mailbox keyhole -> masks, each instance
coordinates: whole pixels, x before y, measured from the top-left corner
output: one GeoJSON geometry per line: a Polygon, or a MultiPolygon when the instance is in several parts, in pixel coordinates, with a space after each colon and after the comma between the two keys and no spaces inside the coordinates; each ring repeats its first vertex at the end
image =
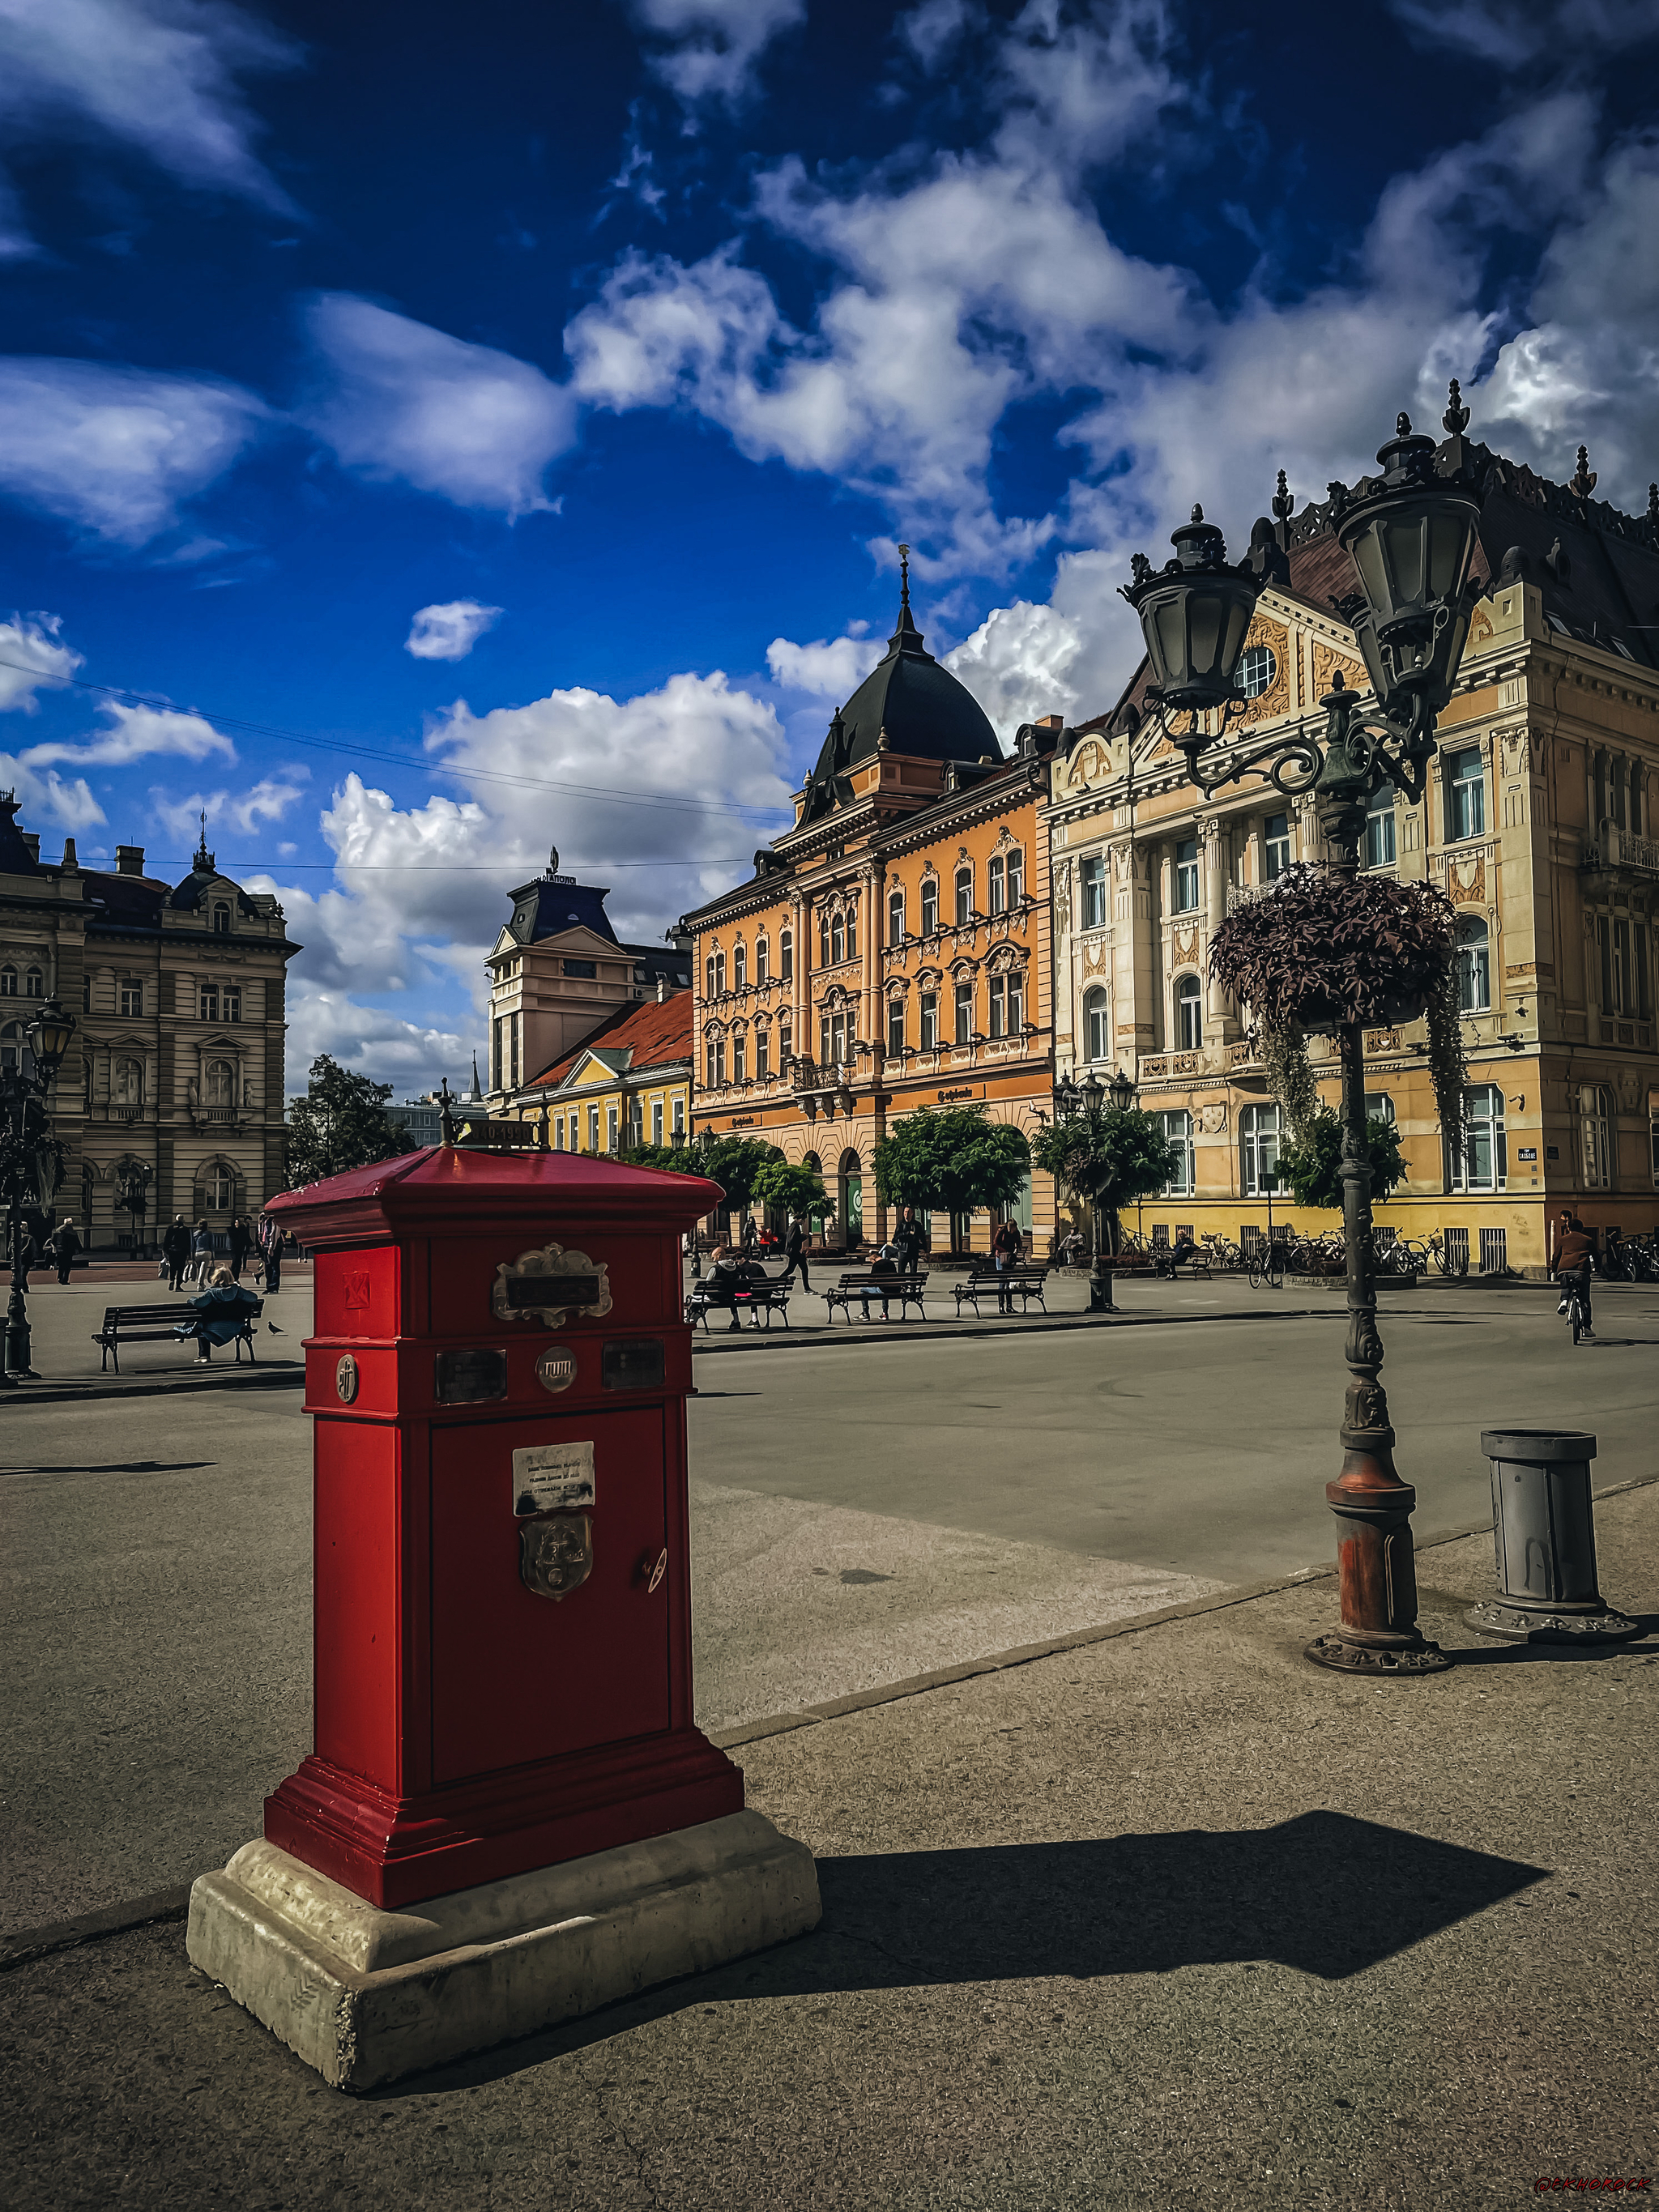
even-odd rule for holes
{"type": "MultiPolygon", "coordinates": [[[[649,1577],[647,1592],[647,1595],[654,1594],[665,1577],[668,1561],[668,1553],[665,1547],[659,1553],[653,1565],[649,1566],[649,1577]]],[[[645,1571],[647,1562],[641,1560],[641,1571],[645,1571]]]]}

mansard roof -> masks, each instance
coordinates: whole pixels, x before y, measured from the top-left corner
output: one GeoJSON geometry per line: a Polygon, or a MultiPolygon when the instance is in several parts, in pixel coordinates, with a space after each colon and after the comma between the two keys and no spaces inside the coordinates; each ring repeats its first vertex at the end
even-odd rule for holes
{"type": "Polygon", "coordinates": [[[651,1000],[618,1008],[588,1036],[530,1081],[534,1087],[552,1089],[565,1082],[586,1058],[597,1057],[619,1076],[636,1068],[657,1067],[676,1060],[690,1061],[693,1042],[693,1004],[690,990],[672,992],[663,1002],[651,1000]]]}

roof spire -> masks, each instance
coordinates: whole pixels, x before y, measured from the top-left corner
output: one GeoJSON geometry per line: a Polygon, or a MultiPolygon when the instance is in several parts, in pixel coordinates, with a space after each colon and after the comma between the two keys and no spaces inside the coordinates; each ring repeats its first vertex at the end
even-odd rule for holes
{"type": "Polygon", "coordinates": [[[194,857],[193,866],[196,872],[210,875],[216,872],[216,856],[206,848],[205,830],[205,811],[204,808],[199,816],[201,828],[198,850],[194,857]]]}
{"type": "Polygon", "coordinates": [[[1443,417],[1443,426],[1449,437],[1460,437],[1467,428],[1470,420],[1470,409],[1462,402],[1459,380],[1454,378],[1449,380],[1449,395],[1448,407],[1443,417]]]}
{"type": "Polygon", "coordinates": [[[911,550],[908,544],[902,543],[897,546],[901,562],[901,610],[908,613],[909,608],[908,585],[908,567],[911,550]]]}
{"type": "Polygon", "coordinates": [[[912,549],[902,542],[897,547],[901,566],[901,602],[895,630],[889,641],[889,655],[896,651],[925,653],[924,641],[914,621],[908,592],[908,572],[912,549]]]}
{"type": "Polygon", "coordinates": [[[472,1054],[472,1085],[470,1096],[472,1100],[478,1100],[482,1098],[476,1048],[472,1054]]]}
{"type": "Polygon", "coordinates": [[[1597,481],[1596,472],[1588,470],[1588,447],[1582,444],[1577,450],[1577,468],[1567,488],[1582,501],[1587,501],[1597,481]]]}

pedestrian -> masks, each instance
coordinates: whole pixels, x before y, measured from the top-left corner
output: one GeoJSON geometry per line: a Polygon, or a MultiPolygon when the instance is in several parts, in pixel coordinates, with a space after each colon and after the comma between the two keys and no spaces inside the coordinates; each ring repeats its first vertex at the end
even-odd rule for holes
{"type": "Polygon", "coordinates": [[[57,1225],[50,1240],[49,1248],[57,1268],[59,1285],[68,1285],[74,1260],[82,1249],[82,1242],[71,1219],[67,1219],[57,1225]]]}
{"type": "Polygon", "coordinates": [[[1576,1284],[1584,1323],[1583,1336],[1593,1340],[1590,1280],[1595,1255],[1595,1238],[1570,1208],[1563,1207],[1559,1215],[1551,1269],[1563,1286],[1558,1313],[1567,1313],[1570,1289],[1576,1284]]]}
{"type": "Polygon", "coordinates": [[[207,1221],[204,1218],[198,1220],[191,1234],[189,1273],[189,1280],[198,1284],[204,1284],[212,1270],[214,1260],[212,1234],[207,1221]]]}
{"type": "Polygon", "coordinates": [[[798,1215],[790,1219],[784,1243],[786,1267],[782,1280],[786,1282],[799,1276],[801,1290],[810,1294],[811,1288],[806,1263],[808,1238],[805,1224],[798,1215]]]}
{"type": "Polygon", "coordinates": [[[177,1214],[165,1233],[162,1241],[162,1255],[167,1266],[168,1289],[176,1291],[183,1290],[185,1269],[191,1259],[191,1233],[182,1214],[177,1214]]]}
{"type": "Polygon", "coordinates": [[[231,1343],[261,1310],[261,1302],[251,1289],[236,1283],[228,1267],[222,1264],[212,1268],[210,1282],[202,1293],[188,1302],[191,1310],[202,1317],[198,1321],[179,1323],[175,1333],[181,1340],[194,1336],[198,1345],[197,1364],[210,1364],[212,1346],[231,1343]]]}
{"type": "Polygon", "coordinates": [[[267,1297],[278,1295],[285,1237],[281,1228],[273,1224],[267,1224],[267,1239],[264,1250],[264,1289],[267,1297]]]}
{"type": "Polygon", "coordinates": [[[999,1227],[992,1242],[993,1260],[998,1278],[998,1311],[1010,1315],[1013,1313],[1012,1290],[1010,1271],[1018,1265],[1023,1251],[1023,1239],[1019,1228],[1011,1221],[1005,1219],[999,1227]]]}
{"type": "Polygon", "coordinates": [[[745,1258],[752,1258],[758,1239],[758,1225],[752,1212],[749,1212],[744,1215],[741,1234],[741,1250],[745,1258]]]}
{"type": "Polygon", "coordinates": [[[900,1273],[908,1277],[919,1273],[921,1256],[927,1249],[928,1241],[925,1230],[916,1216],[914,1206],[907,1206],[902,1209],[892,1242],[900,1273]]]}
{"type": "Polygon", "coordinates": [[[229,1264],[234,1279],[240,1280],[244,1265],[252,1242],[252,1233],[246,1218],[238,1217],[234,1219],[229,1234],[229,1264]]]}
{"type": "Polygon", "coordinates": [[[869,1321],[871,1302],[878,1296],[881,1297],[883,1322],[890,1322],[889,1284],[900,1272],[892,1246],[884,1244],[879,1249],[872,1265],[870,1282],[859,1286],[865,1322],[869,1321]]]}

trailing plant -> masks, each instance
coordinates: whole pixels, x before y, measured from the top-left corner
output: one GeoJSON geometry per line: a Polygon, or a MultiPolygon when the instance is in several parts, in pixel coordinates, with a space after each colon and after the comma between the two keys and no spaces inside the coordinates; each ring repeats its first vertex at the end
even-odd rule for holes
{"type": "Polygon", "coordinates": [[[1349,876],[1332,868],[1298,863],[1279,878],[1263,896],[1239,907],[1222,921],[1211,941],[1209,974],[1237,1001],[1248,1003],[1266,1027],[1325,1027],[1351,1020],[1399,1018],[1398,1008],[1423,1000],[1454,963],[1454,910],[1443,894],[1425,883],[1400,884],[1381,875],[1349,876]]]}
{"type": "Polygon", "coordinates": [[[1427,1000],[1428,1058],[1443,1134],[1455,1153],[1462,1151],[1468,1071],[1458,998],[1458,982],[1455,963],[1452,961],[1431,985],[1427,1000]]]}
{"type": "Polygon", "coordinates": [[[1289,1134],[1294,1142],[1302,1143],[1316,1115],[1321,1110],[1321,1103],[1308,1054],[1304,1033],[1293,1020],[1280,1024],[1263,1023],[1261,1032],[1261,1053],[1268,1084],[1285,1115],[1289,1134]]]}
{"type": "MultiPolygon", "coordinates": [[[[1334,1108],[1319,1103],[1304,1133],[1292,1146],[1280,1146],[1277,1164],[1280,1182],[1288,1182],[1297,1205],[1316,1209],[1340,1210],[1345,1200],[1341,1176],[1341,1122],[1334,1108]]],[[[1404,1180],[1407,1170],[1395,1124],[1376,1116],[1366,1123],[1366,1150],[1371,1173],[1371,1197],[1380,1203],[1404,1180]]]]}

